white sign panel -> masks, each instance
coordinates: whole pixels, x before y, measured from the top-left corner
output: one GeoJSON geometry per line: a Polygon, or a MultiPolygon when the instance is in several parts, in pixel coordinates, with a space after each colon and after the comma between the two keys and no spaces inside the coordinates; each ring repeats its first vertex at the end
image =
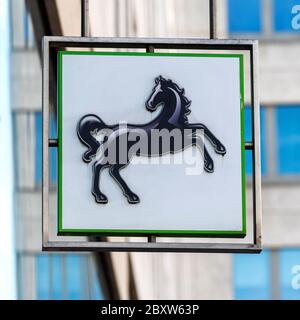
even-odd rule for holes
{"type": "Polygon", "coordinates": [[[59,52],[59,74],[58,78],[59,104],[59,171],[58,234],[153,235],[244,237],[246,233],[243,113],[243,56],[235,54],[186,54],[75,52],[59,52]]]}

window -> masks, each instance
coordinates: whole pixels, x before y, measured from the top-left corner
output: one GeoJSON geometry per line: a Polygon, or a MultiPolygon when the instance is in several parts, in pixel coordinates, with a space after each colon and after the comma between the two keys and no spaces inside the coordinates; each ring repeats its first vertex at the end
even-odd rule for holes
{"type": "MultiPolygon", "coordinates": [[[[297,12],[293,13],[292,10],[295,5],[300,5],[299,0],[228,0],[228,30],[230,34],[239,37],[245,37],[245,33],[249,37],[255,38],[262,37],[267,37],[288,34],[290,35],[300,33],[300,28],[295,29],[292,25],[293,18],[296,16],[297,12]]],[[[300,19],[297,19],[297,23],[300,23],[300,19]]]]}
{"type": "Polygon", "coordinates": [[[299,289],[300,283],[300,249],[287,249],[279,251],[279,264],[280,284],[279,282],[280,290],[280,299],[290,299],[288,300],[295,299],[300,299],[300,287],[299,289]]]}
{"type": "Polygon", "coordinates": [[[95,268],[89,255],[63,254],[39,254],[35,256],[36,262],[36,298],[41,300],[50,299],[58,300],[65,299],[71,300],[88,299],[94,299],[96,300],[103,299],[103,295],[99,284],[99,280],[96,274],[95,268]]]}
{"type": "Polygon", "coordinates": [[[294,299],[300,300],[300,248],[295,248],[293,249],[267,250],[258,255],[246,255],[240,254],[234,255],[234,283],[235,299],[294,299]]]}
{"type": "MultiPolygon", "coordinates": [[[[261,169],[262,175],[264,175],[266,171],[265,146],[265,108],[261,107],[260,112],[260,116],[261,138],[261,169]]],[[[244,121],[245,125],[244,124],[245,136],[245,141],[251,141],[252,139],[252,118],[251,116],[252,112],[249,106],[245,107],[244,117],[244,121]]],[[[246,174],[250,176],[252,173],[252,150],[246,150],[245,154],[246,162],[246,174]]]]}
{"type": "Polygon", "coordinates": [[[294,16],[292,13],[292,7],[296,5],[300,5],[300,1],[298,0],[273,0],[273,18],[274,16],[273,24],[274,30],[278,32],[300,32],[300,30],[294,30],[292,27],[292,20],[294,16]]]}
{"type": "Polygon", "coordinates": [[[31,17],[27,10],[26,5],[26,0],[19,0],[17,1],[10,1],[11,13],[11,36],[12,44],[13,48],[33,48],[35,45],[35,39],[32,21],[31,17]]]}
{"type": "Polygon", "coordinates": [[[270,255],[269,251],[265,251],[258,255],[246,255],[240,254],[234,255],[234,280],[235,298],[241,300],[248,299],[271,299],[271,285],[270,262],[270,255]]]}
{"type": "Polygon", "coordinates": [[[300,120],[300,106],[278,106],[276,111],[277,141],[278,146],[277,148],[278,168],[279,174],[300,174],[300,120]]]}
{"type": "Polygon", "coordinates": [[[228,0],[228,9],[229,33],[257,33],[261,31],[261,0],[228,0]]]}
{"type": "MultiPolygon", "coordinates": [[[[300,106],[282,105],[261,107],[260,119],[261,133],[261,170],[263,178],[267,178],[271,181],[278,180],[291,175],[298,176],[300,175],[300,124],[300,106]]],[[[248,141],[252,139],[251,117],[251,111],[249,107],[245,107],[245,141],[248,141]]],[[[249,177],[252,173],[252,154],[251,150],[246,150],[246,173],[249,177]]]]}

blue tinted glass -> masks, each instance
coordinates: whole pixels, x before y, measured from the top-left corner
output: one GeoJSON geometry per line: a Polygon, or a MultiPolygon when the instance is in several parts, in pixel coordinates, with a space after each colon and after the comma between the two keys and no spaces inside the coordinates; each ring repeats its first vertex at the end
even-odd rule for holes
{"type": "Polygon", "coordinates": [[[26,12],[23,17],[24,27],[23,26],[24,34],[25,43],[28,44],[29,40],[29,16],[27,12],[26,12]]]}
{"type": "Polygon", "coordinates": [[[74,300],[83,299],[103,299],[103,295],[100,283],[94,265],[93,268],[89,268],[89,261],[87,256],[79,255],[63,255],[59,254],[53,255],[42,254],[36,256],[36,285],[37,299],[57,299],[55,300],[66,299],[74,300]]]}
{"type": "MultiPolygon", "coordinates": [[[[300,4],[299,0],[274,0],[273,10],[274,10],[273,14],[274,18],[274,27],[275,31],[284,32],[300,32],[300,29],[297,30],[292,28],[292,19],[297,15],[292,13],[292,8],[296,5],[300,5],[300,4]]],[[[298,23],[300,23],[300,19],[298,19],[298,23]]]]}
{"type": "Polygon", "coordinates": [[[42,113],[40,112],[36,112],[35,117],[36,137],[36,144],[35,163],[35,172],[36,184],[40,186],[41,186],[42,182],[42,113]]]}
{"type": "Polygon", "coordinates": [[[279,106],[276,111],[277,126],[278,156],[278,163],[279,173],[284,174],[293,174],[300,173],[300,106],[291,106],[289,107],[279,106]]]}
{"type": "Polygon", "coordinates": [[[49,259],[47,255],[38,255],[36,259],[36,285],[37,299],[43,300],[52,298],[48,295],[50,295],[49,271],[49,259]]]}
{"type": "Polygon", "coordinates": [[[281,250],[279,253],[279,259],[280,281],[280,299],[295,299],[300,300],[300,249],[288,249],[286,250],[281,250]]]}
{"type": "MultiPolygon", "coordinates": [[[[266,171],[265,146],[266,142],[265,141],[265,109],[261,106],[260,112],[260,116],[261,138],[261,167],[262,175],[264,175],[266,171]]],[[[245,106],[244,118],[245,140],[246,141],[251,141],[252,139],[252,119],[251,114],[252,114],[251,110],[249,106],[245,106]]],[[[251,176],[252,172],[252,154],[251,150],[246,150],[246,174],[251,176]]]]}
{"type": "Polygon", "coordinates": [[[261,31],[261,0],[228,0],[228,9],[229,33],[256,33],[261,31]]]}
{"type": "Polygon", "coordinates": [[[249,299],[271,299],[271,276],[270,255],[268,251],[264,251],[258,255],[248,255],[240,254],[234,255],[234,280],[235,298],[240,300],[249,299]]]}
{"type": "MultiPolygon", "coordinates": [[[[36,184],[41,187],[42,181],[42,112],[36,112],[35,116],[36,136],[36,150],[35,159],[36,167],[35,176],[36,184]]],[[[52,185],[56,184],[57,174],[57,152],[56,148],[50,148],[50,153],[49,157],[50,165],[50,174],[49,178],[52,185]]],[[[50,114],[50,137],[56,137],[56,124],[53,116],[50,114]]]]}
{"type": "Polygon", "coordinates": [[[97,275],[95,270],[93,270],[92,284],[93,288],[93,299],[98,300],[104,299],[102,291],[100,286],[99,279],[97,275]]]}
{"type": "MultiPolygon", "coordinates": [[[[252,139],[251,117],[251,111],[249,107],[246,107],[244,113],[244,121],[245,137],[245,141],[251,141],[252,139]]],[[[246,150],[245,154],[246,160],[246,173],[247,175],[251,175],[252,171],[252,154],[251,150],[246,150]]]]}
{"type": "Polygon", "coordinates": [[[66,260],[67,270],[67,281],[68,295],[68,299],[75,300],[77,300],[83,298],[81,295],[82,288],[81,287],[81,282],[80,257],[75,255],[69,255],[66,260]]]}
{"type": "MultiPolygon", "coordinates": [[[[50,180],[52,185],[56,185],[57,177],[57,166],[58,162],[57,153],[57,148],[50,148],[50,160],[49,158],[50,164],[50,180]]],[[[50,114],[50,137],[52,138],[56,138],[57,136],[56,123],[54,118],[52,114],[50,114]]]]}
{"type": "Polygon", "coordinates": [[[62,265],[61,256],[59,255],[53,255],[49,258],[51,259],[52,273],[52,290],[53,290],[52,294],[52,298],[58,300],[63,298],[62,295],[62,265]]]}

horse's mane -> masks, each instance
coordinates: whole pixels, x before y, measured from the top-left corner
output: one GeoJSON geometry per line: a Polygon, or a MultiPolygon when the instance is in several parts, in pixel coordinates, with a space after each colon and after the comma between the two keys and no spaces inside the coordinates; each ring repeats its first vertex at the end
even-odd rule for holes
{"type": "Polygon", "coordinates": [[[176,83],[169,79],[170,80],[165,80],[167,86],[175,90],[179,95],[182,101],[182,111],[183,109],[182,115],[184,119],[184,122],[187,122],[188,120],[187,116],[191,113],[190,106],[192,101],[188,99],[185,95],[185,91],[184,88],[180,88],[176,83]]]}

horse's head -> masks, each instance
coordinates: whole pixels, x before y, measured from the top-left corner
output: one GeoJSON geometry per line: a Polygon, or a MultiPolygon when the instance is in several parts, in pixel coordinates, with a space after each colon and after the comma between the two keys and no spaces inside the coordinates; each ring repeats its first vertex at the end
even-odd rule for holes
{"type": "Polygon", "coordinates": [[[172,122],[181,123],[185,123],[189,121],[187,117],[191,112],[189,108],[191,104],[190,100],[186,98],[184,88],[180,88],[177,84],[170,79],[167,80],[161,76],[160,76],[155,79],[155,86],[150,96],[146,102],[146,109],[151,112],[153,112],[162,104],[168,107],[167,111],[165,116],[172,117],[172,122]]]}
{"type": "Polygon", "coordinates": [[[159,105],[163,103],[166,97],[165,85],[166,85],[167,80],[165,79],[161,76],[160,76],[155,79],[155,86],[150,96],[146,102],[146,109],[151,112],[155,112],[159,105]]]}

